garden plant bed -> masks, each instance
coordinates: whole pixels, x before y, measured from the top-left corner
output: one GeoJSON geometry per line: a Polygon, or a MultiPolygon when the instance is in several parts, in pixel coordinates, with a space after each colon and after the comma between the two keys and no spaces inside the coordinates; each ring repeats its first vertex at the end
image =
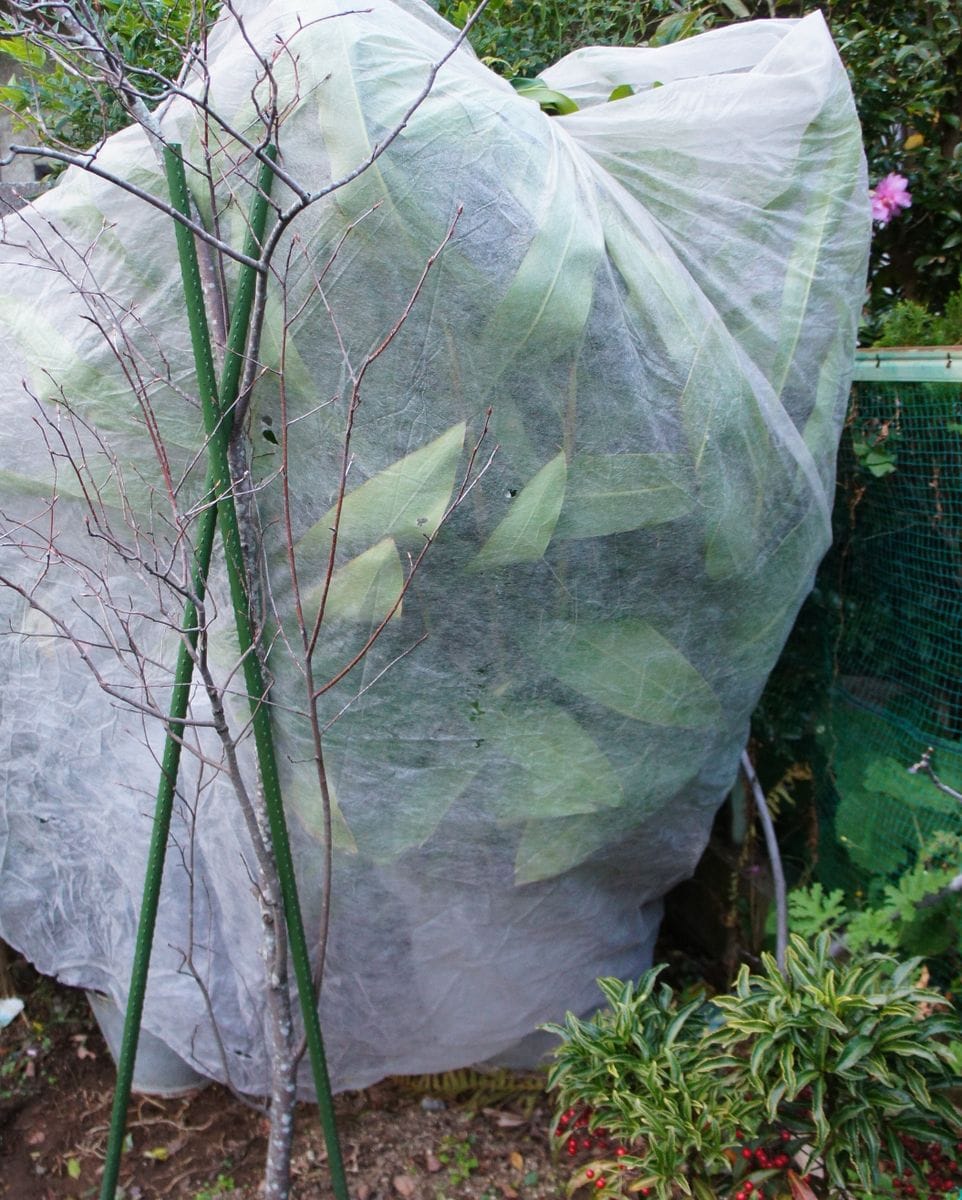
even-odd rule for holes
{"type": "MultiPolygon", "coordinates": [[[[530,1078],[519,1076],[519,1095],[494,1104],[438,1099],[423,1087],[398,1079],[337,1097],[337,1110],[351,1196],[357,1200],[545,1200],[563,1196],[569,1163],[555,1164],[549,1146],[550,1109],[546,1096],[533,1090],[530,1078]]],[[[114,1065],[82,995],[36,976],[20,963],[13,970],[18,993],[26,1002],[25,1013],[0,1034],[0,1196],[5,1200],[84,1200],[97,1194],[112,1100],[114,1065]]],[[[122,1178],[124,1200],[211,1200],[215,1197],[255,1200],[262,1178],[267,1129],[265,1118],[240,1103],[219,1085],[213,1085],[181,1099],[133,1098],[122,1178]]],[[[330,1197],[322,1135],[313,1107],[298,1109],[291,1200],[326,1200],[330,1197]]]]}

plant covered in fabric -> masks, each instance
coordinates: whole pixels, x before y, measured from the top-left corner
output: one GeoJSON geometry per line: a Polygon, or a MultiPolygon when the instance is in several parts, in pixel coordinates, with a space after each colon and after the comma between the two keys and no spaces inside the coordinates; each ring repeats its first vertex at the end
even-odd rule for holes
{"type": "Polygon", "coordinates": [[[759,972],[743,967],[730,994],[681,1001],[649,971],[637,985],[600,980],[607,1006],[588,1021],[571,1016],[549,1029],[562,1039],[548,1078],[563,1112],[556,1126],[564,1130],[574,1111],[590,1112],[589,1127],[601,1127],[617,1146],[615,1155],[581,1167],[572,1179],[575,1188],[591,1179],[604,1197],[653,1192],[660,1197],[778,1196],[811,1197],[886,1194],[914,1157],[910,1151],[918,1139],[952,1150],[962,1124],[949,1092],[958,1085],[958,1041],[962,1027],[939,993],[919,984],[920,960],[899,961],[879,954],[834,959],[828,933],[809,941],[792,936],[783,977],[770,955],[763,955],[759,972]]]}
{"type": "Polygon", "coordinates": [[[0,257],[0,455],[3,694],[0,932],[47,970],[124,1000],[147,833],[142,792],[155,788],[198,539],[212,493],[237,499],[255,636],[252,652],[235,637],[223,559],[213,557],[200,637],[144,1025],[205,1073],[257,1094],[269,1076],[264,1034],[283,977],[263,967],[264,885],[253,890],[259,785],[249,700],[268,713],[307,927],[316,937],[321,1009],[334,1087],[361,1086],[387,1073],[435,1071],[501,1055],[536,1059],[538,1022],[590,1007],[597,975],[636,974],[649,965],[664,893],[692,867],[735,772],[753,706],[828,541],[834,459],[845,402],[870,229],[867,181],[850,89],[821,18],[721,30],[654,49],[576,52],[544,74],[578,109],[552,118],[457,45],[457,33],[425,5],[379,0],[356,11],[324,3],[307,24],[292,0],[229,11],[208,37],[205,62],[142,123],[73,158],[57,187],[5,225],[0,257]],[[222,356],[253,196],[269,142],[277,148],[264,264],[255,258],[259,338],[247,344],[227,470],[208,484],[195,362],[155,139],[181,147],[201,271],[214,360],[222,356]],[[239,681],[254,653],[265,668],[263,690],[239,681]]]}
{"type": "MultiPolygon", "coordinates": [[[[900,217],[878,225],[873,245],[868,339],[875,341],[875,319],[886,314],[896,298],[912,299],[940,312],[962,266],[962,147],[960,121],[962,110],[962,21],[955,0],[899,0],[881,6],[874,0],[830,0],[821,6],[848,70],[859,111],[872,183],[882,186],[887,200],[906,192],[884,181],[903,178],[914,199],[910,210],[887,204],[878,211],[888,218],[897,210],[900,217]]],[[[557,1],[534,4],[495,0],[471,37],[480,55],[507,75],[536,75],[558,56],[582,44],[664,45],[735,22],[779,17],[800,18],[812,7],[798,0],[649,0],[633,5],[618,0],[576,5],[557,1]]],[[[463,0],[441,0],[441,10],[452,20],[463,22],[469,9],[463,0]]]]}

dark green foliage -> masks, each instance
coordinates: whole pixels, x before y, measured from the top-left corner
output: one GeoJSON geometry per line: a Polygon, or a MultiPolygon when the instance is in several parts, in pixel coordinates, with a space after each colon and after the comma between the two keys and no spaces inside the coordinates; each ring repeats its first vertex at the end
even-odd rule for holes
{"type": "Polygon", "coordinates": [[[944,831],[930,837],[912,866],[901,872],[893,883],[880,882],[877,888],[857,906],[848,906],[841,888],[826,893],[819,883],[792,891],[788,896],[790,927],[807,940],[826,930],[853,951],[873,949],[929,958],[940,956],[939,974],[951,980],[962,976],[962,893],[949,887],[962,871],[962,835],[944,831]]]}
{"type": "MultiPolygon", "coordinates": [[[[19,35],[10,14],[0,14],[0,46],[15,63],[15,78],[0,90],[0,101],[42,143],[73,148],[89,148],[130,121],[112,89],[101,82],[88,82],[54,53],[52,40],[45,49],[33,34],[29,43],[19,35]]],[[[218,6],[208,0],[102,0],[92,9],[102,34],[127,65],[129,82],[150,107],[167,92],[167,81],[178,78],[189,46],[199,40],[218,6]]],[[[83,68],[83,58],[75,53],[71,60],[83,68]]]]}
{"type": "Polygon", "coordinates": [[[882,318],[875,344],[879,346],[925,346],[956,345],[962,343],[962,277],[960,285],[947,299],[942,312],[933,312],[925,305],[913,300],[899,300],[882,318]]]}
{"type": "Polygon", "coordinates": [[[883,312],[891,295],[904,295],[940,310],[958,278],[962,245],[962,137],[962,13],[956,0],[904,0],[881,6],[871,0],[838,0],[828,6],[826,14],[853,83],[873,183],[892,170],[907,176],[913,199],[913,207],[875,233],[871,275],[873,308],[883,312]]]}
{"type": "MultiPolygon", "coordinates": [[[[570,51],[589,45],[611,45],[664,44],[701,32],[722,20],[747,15],[748,9],[738,0],[723,0],[719,4],[685,5],[672,0],[589,0],[577,4],[559,0],[492,0],[471,35],[471,42],[480,57],[499,73],[509,76],[534,76],[570,51]]],[[[468,0],[440,0],[438,7],[441,14],[461,28],[475,7],[468,0]]]]}

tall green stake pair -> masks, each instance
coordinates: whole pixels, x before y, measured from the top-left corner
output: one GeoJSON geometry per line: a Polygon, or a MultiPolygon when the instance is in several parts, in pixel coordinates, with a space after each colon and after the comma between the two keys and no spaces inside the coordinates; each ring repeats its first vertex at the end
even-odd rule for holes
{"type": "MultiPolygon", "coordinates": [[[[334,1193],[337,1200],[349,1200],[313,986],[311,968],[283,808],[264,680],[253,642],[246,578],[228,461],[228,445],[250,323],[256,276],[254,269],[243,265],[231,314],[224,368],[218,390],[193,234],[182,223],[175,222],[176,237],[207,443],[206,504],[199,522],[192,579],[193,595],[203,601],[216,527],[220,526],[262,786],[281,891],[287,930],[334,1193]]],[[[197,605],[189,600],[185,607],[148,858],[100,1199],[115,1200],[148,974],[199,629],[197,605]]],[[[267,221],[268,199],[275,173],[266,161],[259,172],[243,253],[251,259],[259,256],[267,221]]],[[[171,143],[164,151],[165,168],[172,205],[185,217],[190,216],[189,197],[180,147],[171,143]]],[[[267,155],[272,161],[277,153],[270,147],[267,155]]]]}

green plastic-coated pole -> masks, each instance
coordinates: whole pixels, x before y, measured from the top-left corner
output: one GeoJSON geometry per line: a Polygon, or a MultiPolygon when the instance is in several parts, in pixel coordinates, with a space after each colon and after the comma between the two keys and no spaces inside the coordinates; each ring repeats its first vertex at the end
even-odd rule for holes
{"type": "MultiPolygon", "coordinates": [[[[228,463],[228,432],[218,410],[216,395],[206,384],[213,383],[212,356],[195,245],[189,230],[178,222],[176,232],[205,426],[209,464],[216,480],[217,507],[239,647],[252,717],[252,724],[265,805],[309,1055],[326,1146],[332,1187],[336,1200],[349,1200],[312,977],[310,958],[297,891],[296,879],[284,812],[265,684],[254,642],[245,577],[246,573],[228,463]]],[[[185,216],[189,215],[189,199],[180,147],[167,146],[164,153],[172,205],[185,216]]]]}
{"type": "MultiPolygon", "coordinates": [[[[167,723],[168,732],[163,753],[132,968],[101,1190],[101,1200],[115,1200],[133,1077],[172,812],[181,755],[182,737],[187,715],[198,632],[198,604],[204,601],[216,526],[219,473],[209,466],[205,483],[206,506],[199,519],[192,574],[193,598],[185,604],[182,625],[182,642],[178,654],[167,723]]],[[[232,313],[220,394],[227,409],[222,418],[229,434],[232,406],[236,400],[256,281],[254,269],[242,266],[232,313]]],[[[254,259],[259,253],[267,221],[268,197],[275,176],[267,162],[261,166],[243,253],[254,259]]],[[[275,152],[271,146],[266,153],[272,160],[275,152]]]]}

